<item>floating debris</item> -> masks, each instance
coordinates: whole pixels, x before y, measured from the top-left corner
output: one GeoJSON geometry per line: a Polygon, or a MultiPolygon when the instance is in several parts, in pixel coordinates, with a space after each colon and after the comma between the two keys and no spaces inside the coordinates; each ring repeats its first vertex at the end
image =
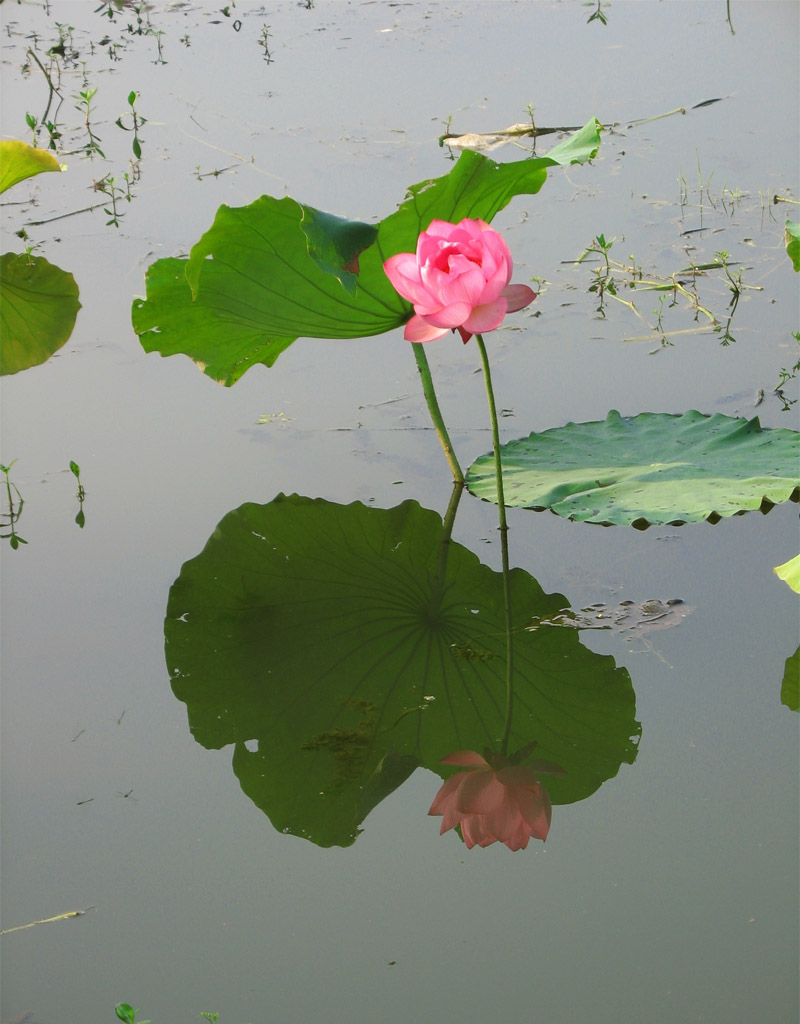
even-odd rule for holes
{"type": "Polygon", "coordinates": [[[565,609],[551,616],[534,618],[525,628],[531,632],[546,626],[556,626],[565,628],[611,630],[631,636],[642,636],[649,632],[671,628],[678,625],[694,610],[694,606],[687,605],[682,599],[670,599],[666,601],[651,599],[639,604],[629,599],[613,606],[599,603],[580,609],[565,609]]]}

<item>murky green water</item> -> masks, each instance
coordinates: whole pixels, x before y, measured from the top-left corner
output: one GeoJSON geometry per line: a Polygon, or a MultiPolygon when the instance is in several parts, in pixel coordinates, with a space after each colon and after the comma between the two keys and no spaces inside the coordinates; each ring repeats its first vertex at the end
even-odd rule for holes
{"type": "MultiPolygon", "coordinates": [[[[72,148],[87,140],[72,95],[96,86],[92,122],[106,158],[68,155],[66,175],[43,175],[3,195],[3,251],[21,251],[20,225],[44,256],[75,275],[83,304],[72,338],[48,363],[3,380],[1,459],[25,502],[16,529],[27,544],[3,550],[2,929],[90,907],[86,914],[2,936],[2,1021],[109,1022],[121,1000],[158,1024],[219,1012],[219,1022],[542,1020],[548,1022],[792,1022],[798,1018],[798,717],[780,702],[785,663],[797,647],[798,599],[771,571],[797,552],[797,505],[706,524],[638,531],[580,525],[546,514],[509,509],[512,562],[539,581],[548,610],[681,598],[694,610],[672,628],[638,635],[594,630],[570,631],[570,654],[610,656],[629,675],[641,737],[631,758],[590,795],[555,804],[548,843],[513,854],[500,845],[470,851],[426,813],[441,780],[422,768],[369,812],[353,845],[327,847],[277,830],[231,768],[254,751],[258,711],[223,685],[214,698],[239,732],[221,749],[191,726],[171,686],[163,629],[171,585],[228,513],[246,503],[269,504],[279,492],[387,510],[409,500],[442,517],[452,489],[403,332],[357,341],[299,341],[270,369],[256,367],[231,389],[217,387],[187,359],[144,354],[130,326],[130,308],[154,259],[187,253],[221,205],[286,194],[341,216],[371,221],[389,214],[411,183],[446,173],[452,164],[436,139],[445,130],[488,132],[525,119],[531,102],[538,126],[617,122],[592,165],[552,171],[540,195],[515,199],[495,221],[514,253],[516,281],[542,280],[538,301],[488,338],[504,439],[617,410],[758,415],[765,426],[799,426],[772,391],[781,369],[797,362],[798,287],[782,243],[786,208],[773,195],[798,196],[798,8],[792,3],[731,3],[732,31],[724,2],[607,5],[605,27],[581,3],[305,3],[155,6],[139,28],[132,8],[109,19],[91,3],[3,4],[2,137],[31,140],[24,114],[42,115],[49,89],[26,47],[43,56],[64,35],[60,121],[72,148]],[[611,302],[599,319],[591,265],[572,263],[599,232],[616,239],[610,255],[660,277],[728,250],[747,284],[730,325],[733,344],[697,327],[686,306],[661,310],[672,343],[624,340],[652,332],[624,306],[611,302]],[[93,183],[136,176],[118,229],[101,209],[53,220],[102,200],[93,183]],[[143,159],[132,168],[131,136],[114,125],[138,90],[143,159]],[[86,525],[80,528],[70,459],[80,464],[86,525]],[[682,106],[687,113],[627,127],[682,106]]],[[[429,348],[441,402],[463,465],[491,446],[477,352],[454,337],[429,348]]],[[[493,570],[500,570],[496,507],[463,495],[452,538],[493,570]]],[[[701,299],[725,324],[731,294],[718,274],[699,283],[701,299]]],[[[651,327],[658,299],[638,304],[651,327]]]]}

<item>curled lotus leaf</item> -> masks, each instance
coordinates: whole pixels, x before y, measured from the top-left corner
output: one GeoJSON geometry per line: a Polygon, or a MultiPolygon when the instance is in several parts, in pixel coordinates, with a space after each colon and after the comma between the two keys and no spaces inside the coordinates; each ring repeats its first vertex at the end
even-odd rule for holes
{"type": "Polygon", "coordinates": [[[548,167],[586,162],[596,154],[599,144],[599,123],[594,120],[541,157],[499,164],[479,154],[465,151],[448,174],[412,185],[397,210],[375,226],[344,219],[300,203],[288,196],[279,199],[266,195],[243,207],[220,206],[212,225],[192,248],[189,258],[156,260],[146,272],[146,297],[134,300],[131,320],[144,350],[164,355],[186,354],[215,380],[231,386],[254,364],[273,365],[279,354],[300,337],[335,339],[376,336],[405,324],[413,308],[398,295],[383,271],[384,260],[398,252],[414,251],[419,234],[435,219],[455,222],[469,216],[489,221],[517,195],[537,193],[546,180],[548,167]]]}

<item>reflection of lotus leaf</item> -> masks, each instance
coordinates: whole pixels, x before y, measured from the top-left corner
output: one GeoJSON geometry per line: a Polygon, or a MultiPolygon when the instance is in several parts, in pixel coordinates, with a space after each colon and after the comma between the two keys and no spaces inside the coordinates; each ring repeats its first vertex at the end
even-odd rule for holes
{"type": "MultiPolygon", "coordinates": [[[[201,554],[184,565],[171,590],[165,623],[166,655],[174,692],[187,705],[192,735],[208,749],[234,743],[234,769],[246,793],[269,815],[275,827],[326,846],[351,844],[365,815],[420,765],[441,773],[439,759],[451,750],[496,747],[503,730],[505,709],[505,626],[502,579],[459,543],[445,543],[441,517],[411,501],[387,510],[281,495],[268,505],[246,504],[224,516],[201,554]]],[[[511,749],[538,740],[536,755],[562,764],[570,774],[549,785],[555,804],[584,799],[634,757],[639,732],[629,675],[609,658],[586,650],[573,630],[530,632],[520,628],[515,635],[515,709],[511,749]]],[[[563,597],[545,595],[534,578],[517,568],[511,574],[513,608],[520,625],[564,607],[563,597]]]]}

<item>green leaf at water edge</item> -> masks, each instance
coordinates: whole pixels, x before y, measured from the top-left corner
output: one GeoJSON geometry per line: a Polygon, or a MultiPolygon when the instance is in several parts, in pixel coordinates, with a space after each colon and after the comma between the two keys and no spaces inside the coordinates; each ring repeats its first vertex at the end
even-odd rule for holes
{"type": "Polygon", "coordinates": [[[44,172],[61,172],[62,167],[53,155],[47,151],[32,147],[19,140],[2,140],[0,144],[0,194],[4,192],[18,182],[44,172]]]}
{"type": "MultiPolygon", "coordinates": [[[[613,410],[604,422],[572,423],[502,445],[504,496],[507,505],[554,511],[573,520],[605,524],[632,525],[639,527],[711,520],[783,502],[800,494],[800,433],[791,430],[762,428],[757,418],[749,421],[720,415],[707,416],[693,410],[682,415],[644,413],[626,419],[613,410]]],[[[480,456],[467,471],[467,487],[475,496],[497,502],[493,453],[480,456]]]]}
{"type": "Polygon", "coordinates": [[[786,661],[784,676],[781,689],[781,703],[793,711],[800,711],[800,646],[786,661]]]}
{"type": "Polygon", "coordinates": [[[800,593],[800,555],[798,555],[788,561],[776,567],[774,571],[778,577],[784,581],[795,592],[800,593]]]}
{"type": "Polygon", "coordinates": [[[787,219],[785,227],[785,238],[787,255],[790,257],[793,267],[796,272],[800,272],[800,222],[793,222],[787,219]]]}
{"type": "MultiPolygon", "coordinates": [[[[202,553],[184,565],[170,592],[165,623],[166,656],[174,694],[186,704],[193,737],[210,750],[234,744],[233,768],[245,793],[268,814],[275,828],[326,846],[352,844],[367,813],[420,766],[442,775],[441,757],[458,749],[497,748],[505,717],[505,621],[502,575],[481,564],[471,551],[446,539],[441,516],[410,501],[388,510],[282,495],[267,505],[245,504],[222,518],[202,553]]],[[[546,782],[556,805],[586,798],[635,756],[639,732],[629,674],[611,659],[582,647],[576,630],[526,630],[525,625],[564,606],[564,597],[544,594],[532,576],[517,568],[511,574],[512,600],[518,627],[515,633],[515,704],[511,750],[538,740],[536,756],[561,764],[569,774],[546,782]]]]}
{"type": "Polygon", "coordinates": [[[72,275],[40,257],[25,254],[5,253],[0,259],[0,375],[12,374],[44,362],[67,341],[72,332],[80,305],[77,285],[72,275]]]}
{"type": "Polygon", "coordinates": [[[539,192],[549,167],[590,160],[599,146],[599,124],[595,120],[545,156],[501,165],[477,153],[465,152],[447,175],[412,186],[404,203],[377,226],[343,220],[295,201],[264,196],[244,208],[219,208],[213,224],[192,249],[188,260],[160,260],[148,269],[146,298],[134,301],[131,320],[145,350],[189,355],[212,377],[229,386],[254,364],[272,365],[280,352],[300,336],[335,339],[374,336],[403,325],[412,313],[411,306],[397,294],[383,271],[384,260],[400,251],[415,251],[419,234],[434,219],[456,221],[468,216],[489,221],[516,195],[539,192]]]}

